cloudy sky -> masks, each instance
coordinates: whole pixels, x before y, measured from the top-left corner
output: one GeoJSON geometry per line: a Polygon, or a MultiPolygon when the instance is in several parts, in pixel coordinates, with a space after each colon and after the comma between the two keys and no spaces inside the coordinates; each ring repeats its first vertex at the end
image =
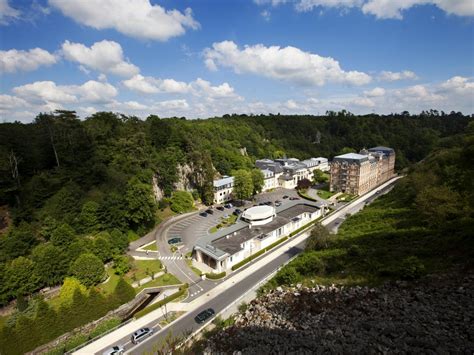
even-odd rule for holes
{"type": "Polygon", "coordinates": [[[467,114],[474,113],[474,2],[470,0],[224,0],[0,0],[0,121],[31,122],[38,113],[61,109],[75,109],[82,118],[96,111],[114,111],[145,117],[152,112],[161,116],[207,117],[229,113],[250,113],[323,114],[328,110],[348,110],[355,113],[387,113],[407,110],[414,113],[429,109],[462,111],[467,114]]]}

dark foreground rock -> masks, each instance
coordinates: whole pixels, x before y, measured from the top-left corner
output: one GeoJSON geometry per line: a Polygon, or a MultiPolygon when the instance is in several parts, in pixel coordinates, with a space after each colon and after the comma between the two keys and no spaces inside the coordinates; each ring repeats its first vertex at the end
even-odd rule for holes
{"type": "Polygon", "coordinates": [[[235,324],[210,338],[207,343],[206,353],[278,354],[357,353],[363,354],[382,353],[474,354],[474,309],[473,294],[474,274],[465,272],[433,277],[414,283],[399,282],[387,284],[378,288],[356,287],[349,288],[316,286],[312,288],[295,287],[287,289],[279,288],[253,301],[245,312],[237,317],[235,324]]]}

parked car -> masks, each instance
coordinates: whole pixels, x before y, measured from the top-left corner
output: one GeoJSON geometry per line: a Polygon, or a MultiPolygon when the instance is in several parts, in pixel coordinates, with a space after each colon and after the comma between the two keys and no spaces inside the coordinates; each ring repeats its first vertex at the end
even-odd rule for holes
{"type": "Polygon", "coordinates": [[[261,202],[257,205],[262,206],[266,204],[263,202],[261,202]]]}
{"type": "Polygon", "coordinates": [[[224,207],[222,206],[220,206],[216,208],[219,209],[217,210],[224,211],[224,207]]]}
{"type": "Polygon", "coordinates": [[[271,201],[267,201],[263,203],[266,205],[271,206],[273,203],[271,201]]]}
{"type": "Polygon", "coordinates": [[[208,214],[205,212],[201,212],[199,215],[203,217],[207,217],[208,214]]]}
{"type": "Polygon", "coordinates": [[[211,308],[209,308],[201,312],[195,317],[195,321],[199,324],[201,324],[203,323],[210,318],[215,314],[215,311],[211,308]]]}
{"type": "Polygon", "coordinates": [[[281,203],[281,201],[279,200],[275,200],[275,204],[278,203],[282,204],[281,203]]]}
{"type": "Polygon", "coordinates": [[[168,244],[172,245],[174,244],[178,244],[182,242],[182,241],[181,237],[177,236],[175,236],[173,237],[168,240],[168,244]]]}
{"type": "Polygon", "coordinates": [[[131,341],[133,344],[137,344],[141,341],[150,336],[153,334],[153,329],[146,327],[147,328],[142,328],[133,333],[131,337],[131,341]]]}
{"type": "Polygon", "coordinates": [[[288,199],[289,196],[285,195],[281,198],[286,199],[288,199]]]}
{"type": "Polygon", "coordinates": [[[295,197],[291,197],[288,199],[293,200],[298,200],[301,198],[295,197]]]}
{"type": "Polygon", "coordinates": [[[107,349],[104,353],[103,351],[103,355],[119,355],[124,354],[124,347],[119,345],[117,346],[112,346],[114,347],[107,349]]]}
{"type": "Polygon", "coordinates": [[[228,203],[223,206],[228,209],[229,209],[233,207],[234,206],[230,203],[228,203]]]}
{"type": "Polygon", "coordinates": [[[235,209],[233,213],[233,214],[237,216],[241,214],[243,212],[239,209],[235,209]]]}
{"type": "Polygon", "coordinates": [[[212,214],[211,215],[215,212],[211,209],[207,209],[205,212],[208,214],[212,214]]]}
{"type": "Polygon", "coordinates": [[[275,202],[275,206],[278,207],[282,205],[282,203],[280,202],[275,202]]]}

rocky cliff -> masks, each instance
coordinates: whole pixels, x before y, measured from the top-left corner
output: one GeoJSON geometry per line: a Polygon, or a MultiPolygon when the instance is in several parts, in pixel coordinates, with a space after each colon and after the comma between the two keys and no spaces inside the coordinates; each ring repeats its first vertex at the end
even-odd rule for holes
{"type": "Polygon", "coordinates": [[[458,272],[451,274],[431,277],[415,283],[398,282],[387,284],[379,288],[357,287],[352,288],[315,286],[310,288],[298,286],[286,289],[279,288],[253,301],[244,313],[237,316],[235,324],[211,337],[207,342],[206,353],[281,354],[295,353],[302,354],[327,353],[432,353],[451,353],[472,354],[474,350],[474,287],[474,275],[471,271],[467,275],[458,272]]]}

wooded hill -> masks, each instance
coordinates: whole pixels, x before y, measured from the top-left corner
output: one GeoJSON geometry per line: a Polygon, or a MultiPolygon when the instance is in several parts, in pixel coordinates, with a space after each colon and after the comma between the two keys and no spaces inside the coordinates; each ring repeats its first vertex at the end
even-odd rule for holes
{"type": "Polygon", "coordinates": [[[8,205],[14,222],[7,234],[0,237],[0,305],[20,294],[28,294],[45,286],[60,285],[64,277],[71,274],[72,264],[85,254],[93,254],[103,262],[107,262],[126,248],[128,231],[141,234],[155,225],[157,204],[152,195],[152,177],[167,196],[171,195],[179,178],[179,167],[188,166],[190,170],[189,180],[197,195],[206,203],[212,202],[212,181],[216,173],[229,174],[236,169],[251,169],[256,158],[291,156],[303,159],[313,156],[333,157],[337,153],[378,145],[391,146],[397,151],[397,168],[403,168],[422,159],[445,137],[457,134],[465,130],[471,118],[458,113],[444,114],[433,111],[415,115],[410,114],[354,116],[344,111],[339,113],[330,112],[327,116],[283,116],[279,115],[257,116],[235,115],[203,120],[191,120],[150,116],[145,120],[113,113],[101,112],[81,120],[71,111],[58,111],[50,114],[39,114],[31,124],[13,123],[0,123],[0,204],[8,205]]]}

